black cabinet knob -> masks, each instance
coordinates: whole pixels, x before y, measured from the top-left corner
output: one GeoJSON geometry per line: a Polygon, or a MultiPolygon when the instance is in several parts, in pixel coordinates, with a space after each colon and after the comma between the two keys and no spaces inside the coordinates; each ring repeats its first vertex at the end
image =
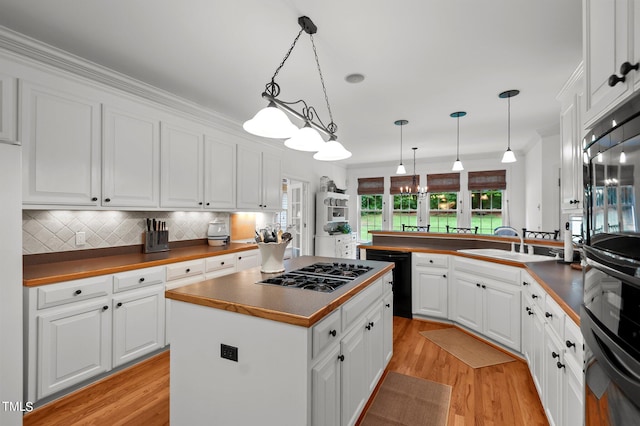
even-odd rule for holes
{"type": "Polygon", "coordinates": [[[575,200],[571,200],[570,199],[569,204],[577,204],[575,205],[579,204],[579,202],[581,201],[577,200],[573,199],[575,200]]]}
{"type": "Polygon", "coordinates": [[[370,322],[369,324],[371,328],[373,328],[375,324],[373,323],[375,322],[370,322]]]}
{"type": "Polygon", "coordinates": [[[337,335],[337,331],[335,330],[331,330],[330,329],[329,334],[334,337],[337,335]]]}
{"type": "Polygon", "coordinates": [[[523,285],[526,286],[530,285],[528,282],[524,281],[523,280],[523,285]]]}
{"type": "Polygon", "coordinates": [[[92,201],[94,202],[98,200],[98,198],[96,197],[92,197],[91,200],[92,201]]]}
{"type": "Polygon", "coordinates": [[[188,268],[184,271],[187,273],[191,272],[190,271],[190,268],[188,268]]]}
{"type": "Polygon", "coordinates": [[[550,313],[548,312],[545,312],[545,316],[546,318],[550,318],[554,316],[550,313]]]}
{"type": "Polygon", "coordinates": [[[479,288],[481,285],[478,283],[476,283],[476,286],[479,288]]]}
{"type": "Polygon", "coordinates": [[[198,205],[202,206],[203,204],[203,202],[198,202],[198,205]]]}
{"type": "Polygon", "coordinates": [[[143,278],[142,276],[139,280],[140,283],[144,282],[145,280],[144,276],[143,278]]]}
{"type": "Polygon", "coordinates": [[[483,284],[481,287],[484,289],[486,289],[486,285],[483,284]]]}
{"type": "Polygon", "coordinates": [[[390,304],[385,304],[385,305],[388,309],[390,306],[390,304]]]}
{"type": "Polygon", "coordinates": [[[116,306],[119,307],[120,307],[124,304],[122,302],[118,302],[116,306]]]}
{"type": "Polygon", "coordinates": [[[621,82],[623,82],[627,79],[626,78],[625,76],[617,76],[616,74],[612,74],[609,78],[608,80],[608,84],[610,87],[614,87],[616,85],[621,82]]]}
{"type": "Polygon", "coordinates": [[[559,354],[554,351],[552,351],[552,358],[558,358],[559,356],[559,354]]]}
{"type": "Polygon", "coordinates": [[[566,342],[565,343],[567,348],[575,347],[576,346],[575,343],[570,341],[571,340],[566,340],[566,342]]]}
{"type": "Polygon", "coordinates": [[[371,330],[371,326],[372,325],[368,324],[364,327],[368,330],[371,330]]]}
{"type": "Polygon", "coordinates": [[[105,198],[104,202],[105,201],[107,203],[111,201],[111,199],[109,198],[105,198]]]}
{"type": "Polygon", "coordinates": [[[538,298],[538,295],[533,294],[532,297],[534,299],[538,298]]]}
{"type": "Polygon", "coordinates": [[[447,275],[445,274],[442,275],[443,278],[447,278],[447,275]]]}
{"type": "Polygon", "coordinates": [[[221,261],[221,265],[224,265],[226,263],[223,261],[221,261]]]}
{"type": "Polygon", "coordinates": [[[344,355],[343,356],[342,354],[338,356],[338,360],[342,362],[343,362],[345,358],[344,355]]]}
{"type": "Polygon", "coordinates": [[[622,76],[626,76],[629,72],[633,70],[637,71],[640,67],[640,63],[636,63],[632,65],[631,63],[627,61],[620,65],[620,73],[622,76]]]}
{"type": "Polygon", "coordinates": [[[429,263],[434,263],[432,259],[431,260],[430,258],[429,263]]]}
{"type": "Polygon", "coordinates": [[[563,364],[559,361],[556,364],[556,365],[558,369],[565,368],[565,365],[563,364]]]}
{"type": "Polygon", "coordinates": [[[528,313],[529,311],[530,313],[531,309],[530,307],[526,307],[525,309],[528,313]]]}
{"type": "Polygon", "coordinates": [[[77,290],[73,293],[76,295],[80,295],[82,292],[82,290],[77,290]]]}
{"type": "Polygon", "coordinates": [[[106,305],[104,306],[103,307],[103,311],[105,311],[109,309],[110,308],[106,305]]]}
{"type": "Polygon", "coordinates": [[[534,313],[531,309],[529,312],[528,310],[528,315],[531,315],[529,316],[534,315],[534,313]]]}
{"type": "Polygon", "coordinates": [[[209,206],[211,204],[208,202],[207,201],[206,206],[209,206]]]}

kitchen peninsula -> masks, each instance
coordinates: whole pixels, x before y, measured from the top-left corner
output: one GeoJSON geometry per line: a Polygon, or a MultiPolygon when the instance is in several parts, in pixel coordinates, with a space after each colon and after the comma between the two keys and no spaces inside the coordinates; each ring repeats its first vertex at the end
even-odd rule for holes
{"type": "Polygon", "coordinates": [[[260,282],[278,275],[262,273],[256,268],[170,290],[165,293],[166,299],[171,299],[172,317],[168,325],[172,336],[171,351],[171,424],[255,424],[278,425],[327,424],[353,424],[361,413],[392,355],[392,306],[391,277],[392,263],[303,256],[284,262],[287,274],[317,263],[372,268],[329,293],[260,282]]]}

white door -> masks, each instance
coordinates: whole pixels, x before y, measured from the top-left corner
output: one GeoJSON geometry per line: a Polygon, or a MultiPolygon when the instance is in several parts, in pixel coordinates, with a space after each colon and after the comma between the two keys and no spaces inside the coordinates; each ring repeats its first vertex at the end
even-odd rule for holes
{"type": "Polygon", "coordinates": [[[391,291],[384,299],[383,304],[383,322],[384,334],[383,338],[384,356],[384,365],[386,366],[390,360],[393,354],[393,294],[391,291]]]}
{"type": "Polygon", "coordinates": [[[367,395],[373,392],[379,380],[382,376],[384,368],[384,329],[382,304],[379,304],[367,317],[367,323],[365,328],[366,350],[367,377],[368,385],[367,389],[368,391],[367,395]]]}
{"type": "Polygon", "coordinates": [[[135,113],[121,110],[108,106],[104,108],[103,131],[104,136],[103,145],[103,158],[102,205],[108,207],[158,207],[159,202],[160,176],[160,153],[159,120],[135,113]]]}
{"type": "Polygon", "coordinates": [[[290,181],[288,188],[288,204],[287,208],[288,230],[292,235],[293,238],[290,245],[292,257],[296,257],[305,253],[303,248],[305,235],[304,231],[306,227],[306,221],[305,216],[306,212],[305,208],[306,184],[295,181],[290,181]]]}
{"type": "Polygon", "coordinates": [[[107,298],[86,303],[79,303],[72,307],[67,307],[60,309],[52,309],[48,312],[38,316],[37,387],[37,400],[45,397],[110,369],[111,312],[107,298]]]}
{"type": "Polygon", "coordinates": [[[121,365],[164,346],[164,329],[165,317],[164,312],[165,302],[163,294],[164,286],[158,289],[155,285],[154,288],[149,288],[138,291],[129,291],[113,299],[113,363],[114,367],[121,365]]]}
{"type": "Polygon", "coordinates": [[[455,277],[454,284],[453,318],[450,318],[457,322],[478,332],[482,332],[482,293],[478,283],[470,277],[468,279],[461,274],[455,277]]]}

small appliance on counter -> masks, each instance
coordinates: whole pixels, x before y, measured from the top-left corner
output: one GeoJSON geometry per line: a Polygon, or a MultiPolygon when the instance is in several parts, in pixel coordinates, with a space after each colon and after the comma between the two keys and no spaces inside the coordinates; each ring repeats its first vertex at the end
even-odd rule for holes
{"type": "Polygon", "coordinates": [[[228,231],[226,222],[222,221],[213,221],[209,223],[207,232],[208,244],[210,246],[221,246],[226,245],[230,243],[230,236],[228,231]]]}

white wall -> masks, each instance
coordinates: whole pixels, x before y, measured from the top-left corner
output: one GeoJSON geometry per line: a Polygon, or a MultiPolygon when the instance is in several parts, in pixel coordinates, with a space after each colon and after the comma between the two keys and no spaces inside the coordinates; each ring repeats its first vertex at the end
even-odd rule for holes
{"type": "Polygon", "coordinates": [[[560,138],[559,134],[542,137],[535,140],[526,154],[525,171],[525,220],[526,228],[532,230],[551,231],[559,229],[560,207],[559,199],[560,195],[559,179],[560,161],[560,138]]]}
{"type": "MultiPolygon", "coordinates": [[[[461,199],[467,197],[468,192],[466,188],[467,182],[466,174],[470,171],[499,170],[503,169],[507,170],[507,188],[503,202],[504,216],[504,224],[512,226],[519,229],[525,226],[526,213],[525,208],[525,167],[526,161],[523,153],[516,153],[519,162],[508,164],[501,163],[502,153],[497,152],[478,157],[466,158],[461,154],[461,159],[465,168],[461,177],[461,199]]],[[[397,161],[391,162],[347,167],[347,193],[354,197],[357,197],[358,178],[385,176],[385,192],[388,196],[391,175],[395,175],[395,171],[397,167],[397,161]]],[[[451,167],[455,158],[422,159],[416,159],[416,174],[420,175],[421,185],[426,184],[426,174],[451,172],[451,167]]],[[[353,227],[357,223],[359,212],[355,209],[351,209],[349,220],[353,227]]],[[[413,174],[413,161],[406,164],[408,174],[413,174]]]]}

